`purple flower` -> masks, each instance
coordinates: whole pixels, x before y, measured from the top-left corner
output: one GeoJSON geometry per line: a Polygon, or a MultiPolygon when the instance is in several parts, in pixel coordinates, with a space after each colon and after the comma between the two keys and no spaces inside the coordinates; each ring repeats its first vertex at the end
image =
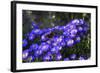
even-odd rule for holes
{"type": "Polygon", "coordinates": [[[29,54],[29,50],[24,50],[22,53],[22,58],[25,59],[27,58],[29,54]]]}
{"type": "Polygon", "coordinates": [[[30,56],[27,58],[28,62],[32,62],[36,59],[35,58],[34,56],[30,56]]]}
{"type": "Polygon", "coordinates": [[[46,30],[51,31],[55,30],[53,29],[55,28],[49,28],[46,30]]]}
{"type": "Polygon", "coordinates": [[[45,55],[43,58],[44,61],[48,61],[52,58],[48,55],[45,55]]]}
{"type": "Polygon", "coordinates": [[[63,41],[64,36],[56,37],[58,36],[52,38],[53,43],[52,41],[52,44],[53,46],[57,46],[59,44],[63,41]]]}
{"type": "Polygon", "coordinates": [[[46,41],[48,39],[47,34],[48,36],[51,32],[52,31],[48,32],[47,32],[42,35],[41,38],[42,41],[46,41]]]}
{"type": "Polygon", "coordinates": [[[39,48],[38,44],[32,44],[30,47],[30,51],[34,50],[34,51],[38,49],[39,48]]]}
{"type": "Polygon", "coordinates": [[[52,43],[51,40],[47,40],[46,43],[50,45],[52,43]]]}
{"type": "Polygon", "coordinates": [[[54,28],[57,30],[59,30],[60,26],[55,26],[54,28]]]}
{"type": "Polygon", "coordinates": [[[59,51],[57,47],[56,46],[52,48],[50,48],[50,52],[53,53],[58,53],[59,51]]]}
{"type": "Polygon", "coordinates": [[[87,60],[89,57],[85,55],[81,55],[79,58],[79,60],[87,60]]]}
{"type": "Polygon", "coordinates": [[[70,32],[70,37],[74,38],[76,35],[78,31],[76,30],[78,29],[72,29],[70,32]]]}
{"type": "Polygon", "coordinates": [[[62,46],[58,46],[60,45],[56,46],[56,49],[60,51],[61,49],[62,51],[62,46]]]}
{"type": "Polygon", "coordinates": [[[78,44],[79,43],[81,39],[78,35],[75,40],[78,44]]]}
{"type": "Polygon", "coordinates": [[[44,37],[47,35],[42,35],[41,38],[42,41],[46,41],[47,39],[47,37],[44,37]]]}
{"type": "Polygon", "coordinates": [[[62,26],[61,25],[60,30],[65,30],[69,27],[65,26],[62,26]]]}
{"type": "Polygon", "coordinates": [[[38,57],[39,56],[43,53],[43,51],[39,49],[40,50],[36,50],[34,53],[34,56],[38,57]]]}
{"type": "Polygon", "coordinates": [[[67,43],[63,40],[60,44],[61,46],[65,46],[66,44],[67,43]]]}
{"type": "Polygon", "coordinates": [[[63,32],[63,35],[66,36],[70,36],[70,29],[68,32],[67,30],[63,32]]]}
{"type": "Polygon", "coordinates": [[[81,27],[78,27],[78,31],[82,32],[83,31],[83,27],[79,26],[81,27]]]}
{"type": "Polygon", "coordinates": [[[26,47],[28,43],[26,39],[24,39],[23,42],[23,47],[26,47]]]}
{"type": "Polygon", "coordinates": [[[46,29],[42,29],[42,30],[44,34],[48,32],[48,30],[46,29]]]}
{"type": "Polygon", "coordinates": [[[39,29],[35,29],[31,31],[33,32],[32,33],[37,35],[41,35],[43,32],[39,29]]]}
{"type": "Polygon", "coordinates": [[[61,36],[55,39],[56,41],[54,42],[60,42],[58,43],[62,42],[62,41],[64,37],[65,36],[61,36]]]}
{"type": "Polygon", "coordinates": [[[64,58],[64,61],[69,61],[71,59],[67,58],[64,58]]]}
{"type": "Polygon", "coordinates": [[[32,56],[32,62],[36,59],[34,58],[36,57],[32,56]]]}
{"type": "Polygon", "coordinates": [[[35,29],[39,27],[33,22],[32,23],[32,28],[36,28],[35,29]]]}
{"type": "Polygon", "coordinates": [[[59,53],[57,54],[55,59],[57,60],[61,60],[62,59],[62,55],[59,53]]]}
{"type": "Polygon", "coordinates": [[[74,44],[74,40],[72,39],[68,39],[66,42],[68,47],[72,47],[74,44]]]}
{"type": "Polygon", "coordinates": [[[88,25],[86,28],[86,25],[83,29],[85,33],[86,32],[89,30],[88,25]]]}
{"type": "Polygon", "coordinates": [[[54,59],[53,58],[53,54],[49,51],[48,50],[47,55],[50,56],[50,60],[54,59]]]}
{"type": "Polygon", "coordinates": [[[40,49],[43,51],[47,51],[49,49],[49,45],[46,43],[42,43],[39,48],[40,49]]]}
{"type": "Polygon", "coordinates": [[[74,25],[70,24],[68,28],[71,30],[71,29],[75,29],[77,27],[74,25]]]}
{"type": "Polygon", "coordinates": [[[31,33],[29,35],[29,40],[33,40],[35,37],[35,35],[31,33]]]}
{"type": "Polygon", "coordinates": [[[80,55],[79,60],[85,60],[85,59],[82,55],[81,57],[80,55]]]}
{"type": "Polygon", "coordinates": [[[57,46],[58,44],[58,42],[54,42],[53,41],[52,46],[57,46]]]}
{"type": "Polygon", "coordinates": [[[72,54],[71,56],[70,54],[70,58],[74,60],[76,58],[76,54],[72,54]]]}
{"type": "Polygon", "coordinates": [[[77,24],[75,25],[79,24],[79,20],[77,19],[74,20],[70,23],[75,24],[77,24]]]}
{"type": "Polygon", "coordinates": [[[53,54],[49,51],[48,50],[47,55],[51,56],[53,54]]]}
{"type": "Polygon", "coordinates": [[[83,19],[79,19],[80,24],[84,24],[84,20],[83,19]]]}

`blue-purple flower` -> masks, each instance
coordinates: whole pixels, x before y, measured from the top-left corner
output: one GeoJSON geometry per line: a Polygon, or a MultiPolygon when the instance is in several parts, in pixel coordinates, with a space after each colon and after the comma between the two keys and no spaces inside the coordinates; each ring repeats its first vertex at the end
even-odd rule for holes
{"type": "Polygon", "coordinates": [[[77,35],[78,30],[76,29],[72,29],[70,32],[70,37],[73,38],[77,35]]]}
{"type": "Polygon", "coordinates": [[[70,57],[73,61],[75,59],[77,55],[75,54],[71,54],[70,57]]]}
{"type": "Polygon", "coordinates": [[[64,61],[69,61],[71,59],[67,58],[64,58],[64,61]]]}
{"type": "Polygon", "coordinates": [[[38,25],[33,22],[32,23],[32,28],[36,29],[40,27],[36,26],[38,25]]]}
{"type": "Polygon", "coordinates": [[[81,57],[80,55],[79,60],[85,60],[85,59],[82,55],[81,57]]]}
{"type": "Polygon", "coordinates": [[[43,32],[39,29],[33,29],[31,33],[35,34],[36,35],[41,35],[43,32]]]}
{"type": "Polygon", "coordinates": [[[72,47],[74,44],[74,40],[72,39],[68,39],[66,42],[66,43],[68,47],[72,47]]]}
{"type": "Polygon", "coordinates": [[[78,25],[80,21],[77,19],[74,20],[70,23],[78,25]]]}
{"type": "Polygon", "coordinates": [[[78,44],[81,40],[80,36],[77,36],[75,40],[78,44]]]}
{"type": "Polygon", "coordinates": [[[39,48],[38,44],[33,44],[31,45],[29,50],[31,51],[34,50],[34,51],[38,49],[39,48]]]}
{"type": "Polygon", "coordinates": [[[24,59],[28,58],[29,52],[29,50],[24,50],[22,54],[22,58],[24,59]]]}
{"type": "Polygon", "coordinates": [[[79,21],[81,25],[84,24],[84,20],[83,19],[79,19],[79,21]]]}
{"type": "Polygon", "coordinates": [[[45,55],[43,58],[44,61],[48,61],[52,58],[48,55],[45,55]]]}
{"type": "Polygon", "coordinates": [[[59,52],[57,55],[56,53],[56,58],[54,59],[58,60],[61,60],[62,58],[62,56],[59,52]]]}
{"type": "Polygon", "coordinates": [[[31,33],[29,35],[29,40],[33,40],[35,37],[35,35],[31,33]]]}
{"type": "Polygon", "coordinates": [[[58,53],[59,51],[57,47],[57,46],[50,48],[50,52],[53,53],[58,53]]]}
{"type": "Polygon", "coordinates": [[[28,43],[26,39],[24,39],[22,43],[23,43],[23,47],[26,47],[28,43]]]}
{"type": "Polygon", "coordinates": [[[45,43],[41,43],[41,45],[39,47],[40,50],[45,51],[49,50],[50,47],[49,44],[45,43]]]}
{"type": "Polygon", "coordinates": [[[36,57],[40,56],[43,52],[42,50],[38,49],[39,50],[35,50],[34,55],[36,57]]]}

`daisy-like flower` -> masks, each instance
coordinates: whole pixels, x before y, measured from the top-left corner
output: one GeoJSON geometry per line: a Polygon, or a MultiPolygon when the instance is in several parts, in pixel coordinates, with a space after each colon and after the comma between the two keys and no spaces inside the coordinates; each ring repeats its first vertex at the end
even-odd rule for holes
{"type": "Polygon", "coordinates": [[[54,39],[56,43],[57,42],[61,42],[63,38],[61,37],[56,38],[54,39]]]}
{"type": "Polygon", "coordinates": [[[53,53],[58,53],[59,51],[57,47],[56,46],[51,48],[50,47],[50,52],[53,53]]]}
{"type": "Polygon", "coordinates": [[[34,53],[35,58],[36,57],[40,56],[43,52],[43,51],[39,49],[40,50],[35,50],[34,53]]]}
{"type": "Polygon", "coordinates": [[[75,42],[79,43],[81,39],[80,36],[77,36],[75,40],[75,42]]]}
{"type": "Polygon", "coordinates": [[[47,40],[47,39],[44,34],[43,36],[42,34],[41,39],[43,41],[47,40]]]}
{"type": "Polygon", "coordinates": [[[64,39],[63,40],[59,45],[63,46],[62,47],[66,45],[66,43],[64,39]]]}
{"type": "Polygon", "coordinates": [[[76,30],[78,29],[72,29],[70,32],[70,37],[74,38],[76,35],[78,31],[76,30]]]}
{"type": "Polygon", "coordinates": [[[61,49],[62,51],[62,46],[58,46],[60,45],[56,46],[56,49],[60,51],[61,49]]]}
{"type": "Polygon", "coordinates": [[[77,24],[75,25],[79,24],[79,20],[77,19],[74,20],[70,23],[75,24],[77,24]]]}
{"type": "Polygon", "coordinates": [[[22,58],[24,59],[28,58],[29,52],[29,50],[24,50],[22,53],[22,58]]]}
{"type": "Polygon", "coordinates": [[[52,42],[51,40],[47,40],[46,43],[50,45],[52,42]]]}
{"type": "Polygon", "coordinates": [[[49,45],[46,43],[42,43],[39,48],[40,49],[43,51],[45,51],[49,50],[49,45]]]}
{"type": "Polygon", "coordinates": [[[54,42],[53,41],[52,46],[57,46],[58,44],[58,42],[54,42]]]}
{"type": "Polygon", "coordinates": [[[74,44],[74,40],[72,39],[68,39],[67,42],[66,42],[68,47],[72,47],[74,44]]]}
{"type": "Polygon", "coordinates": [[[81,27],[78,27],[78,31],[82,32],[83,31],[83,27],[79,26],[81,27]]]}

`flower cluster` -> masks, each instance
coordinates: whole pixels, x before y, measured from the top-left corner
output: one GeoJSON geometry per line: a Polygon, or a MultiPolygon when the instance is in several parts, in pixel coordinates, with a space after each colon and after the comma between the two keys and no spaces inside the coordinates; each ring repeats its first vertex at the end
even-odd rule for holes
{"type": "MultiPolygon", "coordinates": [[[[25,39],[23,39],[23,48],[25,48],[25,50],[23,50],[22,55],[22,57],[23,61],[28,62],[33,62],[38,60],[41,61],[57,61],[62,60],[66,61],[69,60],[73,60],[78,56],[75,54],[70,55],[70,57],[63,57],[61,53],[59,52],[64,49],[62,48],[65,47],[72,47],[76,44],[80,42],[82,37],[86,35],[89,29],[89,27],[87,23],[82,19],[75,19],[73,20],[64,26],[56,26],[51,28],[43,29],[39,29],[34,23],[33,25],[34,29],[29,33],[27,34],[25,39]]],[[[82,60],[86,59],[85,56],[81,56],[77,59],[82,60]]]]}

